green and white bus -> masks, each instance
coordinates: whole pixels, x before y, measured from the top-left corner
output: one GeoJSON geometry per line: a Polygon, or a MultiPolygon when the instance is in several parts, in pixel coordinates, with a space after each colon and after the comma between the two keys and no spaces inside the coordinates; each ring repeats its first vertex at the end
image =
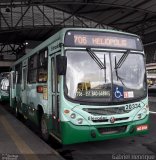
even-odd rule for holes
{"type": "Polygon", "coordinates": [[[9,89],[10,91],[9,86],[9,74],[10,76],[9,72],[4,72],[0,73],[0,102],[5,102],[3,101],[9,102],[9,89]]]}
{"type": "Polygon", "coordinates": [[[12,67],[11,76],[10,105],[15,109],[16,115],[21,114],[26,118],[30,120],[40,127],[42,136],[46,140],[51,135],[63,144],[70,144],[91,141],[98,141],[140,134],[144,134],[148,132],[148,125],[149,113],[147,91],[147,84],[145,66],[145,59],[144,52],[141,40],[137,35],[111,30],[83,28],[67,28],[61,30],[32,50],[31,52],[15,62],[12,67]]]}

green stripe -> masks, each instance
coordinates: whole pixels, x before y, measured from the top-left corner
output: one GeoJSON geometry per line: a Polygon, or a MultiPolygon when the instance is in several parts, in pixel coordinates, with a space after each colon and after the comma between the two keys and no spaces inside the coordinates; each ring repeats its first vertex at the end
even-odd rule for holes
{"type": "Polygon", "coordinates": [[[109,125],[93,126],[78,126],[71,124],[73,123],[67,122],[61,122],[61,131],[62,143],[64,144],[68,144],[84,142],[93,141],[100,141],[110,139],[125,137],[132,136],[140,134],[145,134],[149,132],[147,131],[143,131],[137,132],[136,130],[136,126],[139,125],[144,124],[148,124],[149,122],[149,116],[147,116],[142,120],[132,122],[116,124],[109,125]],[[121,133],[116,133],[108,134],[103,135],[99,133],[97,128],[109,127],[122,126],[124,125],[127,125],[127,129],[126,131],[121,133]],[[94,139],[91,135],[91,132],[95,132],[96,136],[94,139]]]}

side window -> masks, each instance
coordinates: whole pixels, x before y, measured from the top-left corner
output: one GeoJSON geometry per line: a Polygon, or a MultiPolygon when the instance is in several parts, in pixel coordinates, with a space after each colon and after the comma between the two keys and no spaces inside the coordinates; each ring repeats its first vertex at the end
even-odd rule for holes
{"type": "Polygon", "coordinates": [[[54,56],[52,59],[52,67],[51,65],[52,71],[52,92],[55,92],[55,69],[54,56]]]}
{"type": "Polygon", "coordinates": [[[22,64],[19,64],[15,66],[16,74],[16,80],[17,84],[21,84],[22,78],[22,64]]]}
{"type": "Polygon", "coordinates": [[[37,80],[37,54],[33,55],[33,56],[29,58],[29,63],[28,61],[29,66],[28,71],[28,82],[31,83],[35,83],[37,80]]]}
{"type": "Polygon", "coordinates": [[[17,71],[13,72],[13,84],[16,84],[16,72],[17,71]]]}
{"type": "Polygon", "coordinates": [[[59,93],[59,84],[60,76],[57,75],[56,62],[56,58],[53,57],[52,60],[52,68],[51,66],[52,70],[52,91],[55,92],[59,93]]]}
{"type": "Polygon", "coordinates": [[[43,82],[47,82],[48,76],[48,72],[47,74],[48,70],[48,51],[47,50],[43,50],[39,52],[39,56],[38,67],[38,82],[42,83],[43,82]]]}

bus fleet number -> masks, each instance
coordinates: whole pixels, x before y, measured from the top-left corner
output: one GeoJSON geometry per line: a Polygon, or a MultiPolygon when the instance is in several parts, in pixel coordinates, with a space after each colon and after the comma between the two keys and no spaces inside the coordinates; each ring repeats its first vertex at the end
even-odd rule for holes
{"type": "Polygon", "coordinates": [[[125,106],[125,110],[132,110],[136,108],[141,108],[141,107],[140,103],[136,104],[130,104],[125,106]]]}

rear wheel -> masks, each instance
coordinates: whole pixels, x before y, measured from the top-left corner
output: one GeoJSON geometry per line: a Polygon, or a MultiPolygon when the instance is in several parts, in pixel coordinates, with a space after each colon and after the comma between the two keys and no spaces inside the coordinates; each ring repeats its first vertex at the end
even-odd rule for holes
{"type": "Polygon", "coordinates": [[[45,117],[42,115],[41,122],[40,121],[41,125],[40,123],[41,131],[41,135],[44,140],[47,141],[49,140],[49,136],[48,129],[45,117]]]}

